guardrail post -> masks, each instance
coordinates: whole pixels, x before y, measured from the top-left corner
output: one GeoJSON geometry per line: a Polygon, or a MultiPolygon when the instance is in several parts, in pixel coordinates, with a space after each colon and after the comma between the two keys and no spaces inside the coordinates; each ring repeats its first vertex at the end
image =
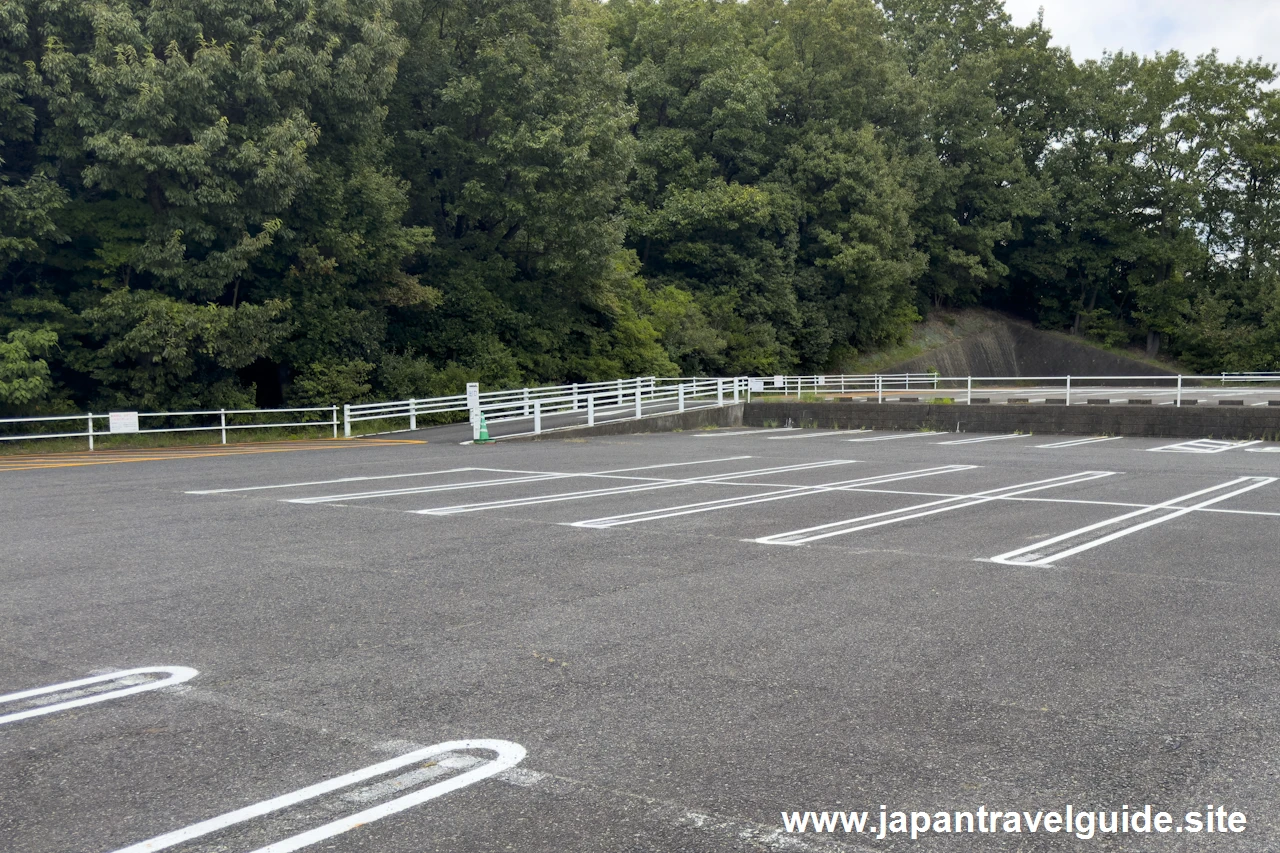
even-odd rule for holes
{"type": "Polygon", "coordinates": [[[739,377],[734,377],[732,381],[733,393],[733,402],[736,403],[739,401],[739,389],[741,378],[739,377]]]}
{"type": "Polygon", "coordinates": [[[579,387],[577,382],[572,385],[572,391],[573,411],[577,411],[579,408],[579,387]]]}
{"type": "MultiPolygon", "coordinates": [[[[638,419],[642,417],[642,391],[638,384],[635,393],[635,397],[634,401],[635,405],[635,418],[638,419]]],[[[619,401],[621,404],[621,394],[619,397],[619,401]]]]}
{"type": "Polygon", "coordinates": [[[344,438],[351,438],[350,404],[344,404],[343,409],[343,422],[344,438]]]}
{"type": "Polygon", "coordinates": [[[534,434],[540,434],[541,430],[541,402],[536,400],[533,404],[533,412],[534,434]]]}
{"type": "Polygon", "coordinates": [[[595,395],[588,395],[587,400],[587,426],[593,426],[595,422],[595,395]]]}
{"type": "Polygon", "coordinates": [[[332,408],[332,415],[331,422],[333,429],[333,437],[335,440],[338,436],[338,412],[337,407],[335,404],[332,408]]]}
{"type": "Polygon", "coordinates": [[[683,383],[678,386],[677,392],[678,406],[678,412],[685,412],[685,386],[683,383]]]}
{"type": "Polygon", "coordinates": [[[724,399],[724,394],[723,379],[716,379],[717,395],[717,405],[723,405],[724,399]]]}
{"type": "Polygon", "coordinates": [[[527,387],[523,389],[523,415],[527,417],[530,413],[529,408],[530,393],[527,387]]]}
{"type": "Polygon", "coordinates": [[[1065,405],[1068,406],[1071,404],[1071,376],[1067,374],[1066,379],[1066,388],[1065,405]]]}
{"type": "Polygon", "coordinates": [[[94,442],[93,419],[92,413],[89,413],[87,417],[88,427],[87,431],[88,435],[89,450],[94,451],[94,442]]]}
{"type": "Polygon", "coordinates": [[[967,397],[966,402],[968,405],[972,405],[972,375],[967,378],[967,397]]]}
{"type": "Polygon", "coordinates": [[[478,441],[480,438],[480,430],[482,418],[482,414],[478,408],[472,408],[469,413],[470,417],[470,421],[472,428],[473,441],[478,441]]]}
{"type": "Polygon", "coordinates": [[[221,442],[224,446],[227,443],[226,438],[226,410],[222,409],[220,412],[221,442]]]}
{"type": "Polygon", "coordinates": [[[877,403],[883,403],[883,377],[878,374],[875,377],[876,387],[878,396],[877,403]]]}
{"type": "Polygon", "coordinates": [[[1175,407],[1180,407],[1181,405],[1182,394],[1183,378],[1181,374],[1177,378],[1177,390],[1175,407]]]}
{"type": "Polygon", "coordinates": [[[416,416],[416,400],[411,398],[409,401],[409,429],[412,431],[417,429],[416,416]]]}

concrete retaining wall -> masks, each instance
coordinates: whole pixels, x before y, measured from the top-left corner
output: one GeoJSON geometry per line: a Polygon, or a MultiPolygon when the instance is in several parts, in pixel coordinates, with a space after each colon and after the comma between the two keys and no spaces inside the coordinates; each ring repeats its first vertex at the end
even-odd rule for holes
{"type": "Polygon", "coordinates": [[[525,435],[508,438],[498,437],[500,441],[524,441],[666,432],[681,430],[694,430],[709,426],[722,427],[737,427],[743,424],[744,403],[738,403],[721,406],[688,410],[682,413],[668,413],[646,416],[640,419],[611,421],[590,426],[571,426],[546,431],[537,436],[525,435]]]}
{"type": "Polygon", "coordinates": [[[928,429],[971,432],[1099,435],[1103,434],[1160,437],[1280,440],[1280,410],[1270,407],[1195,407],[1108,405],[1071,406],[1040,404],[992,404],[988,405],[836,402],[826,403],[780,402],[746,404],[741,421],[746,426],[757,427],[791,425],[799,427],[892,429],[928,429]]]}

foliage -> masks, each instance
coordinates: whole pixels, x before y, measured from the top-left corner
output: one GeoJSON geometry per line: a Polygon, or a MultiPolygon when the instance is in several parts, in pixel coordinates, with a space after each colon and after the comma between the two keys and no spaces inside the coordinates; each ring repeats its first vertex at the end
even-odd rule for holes
{"type": "Polygon", "coordinates": [[[8,0],[0,4],[0,406],[17,413],[51,406],[165,408],[349,401],[460,392],[468,380],[491,386],[650,374],[823,372],[898,344],[930,310],[981,303],[1110,345],[1144,343],[1206,371],[1280,368],[1280,100],[1272,67],[1245,61],[1120,53],[1077,64],[1038,21],[1016,27],[998,0],[212,0],[8,0]]]}

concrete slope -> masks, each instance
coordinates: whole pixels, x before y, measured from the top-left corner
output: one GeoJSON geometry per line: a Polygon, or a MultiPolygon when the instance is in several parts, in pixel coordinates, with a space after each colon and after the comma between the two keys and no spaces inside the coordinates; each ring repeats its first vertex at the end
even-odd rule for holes
{"type": "Polygon", "coordinates": [[[986,329],[881,369],[880,373],[919,372],[938,371],[945,376],[1105,376],[1173,375],[1174,371],[1088,345],[1063,334],[1038,330],[1025,323],[1001,317],[994,320],[986,329]]]}

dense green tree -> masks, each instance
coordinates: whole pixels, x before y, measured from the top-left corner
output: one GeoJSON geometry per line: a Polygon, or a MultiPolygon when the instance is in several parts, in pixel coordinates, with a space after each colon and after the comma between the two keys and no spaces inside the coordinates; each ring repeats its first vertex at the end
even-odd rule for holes
{"type": "Polygon", "coordinates": [[[841,371],[861,353],[898,341],[933,306],[992,305],[1114,345],[1144,344],[1204,371],[1280,369],[1280,105],[1274,68],[1254,62],[1122,53],[1076,64],[1039,21],[1018,27],[995,0],[94,0],[0,1],[0,405],[7,413],[123,405],[145,408],[334,402],[459,392],[467,380],[491,386],[646,375],[841,371]]]}

